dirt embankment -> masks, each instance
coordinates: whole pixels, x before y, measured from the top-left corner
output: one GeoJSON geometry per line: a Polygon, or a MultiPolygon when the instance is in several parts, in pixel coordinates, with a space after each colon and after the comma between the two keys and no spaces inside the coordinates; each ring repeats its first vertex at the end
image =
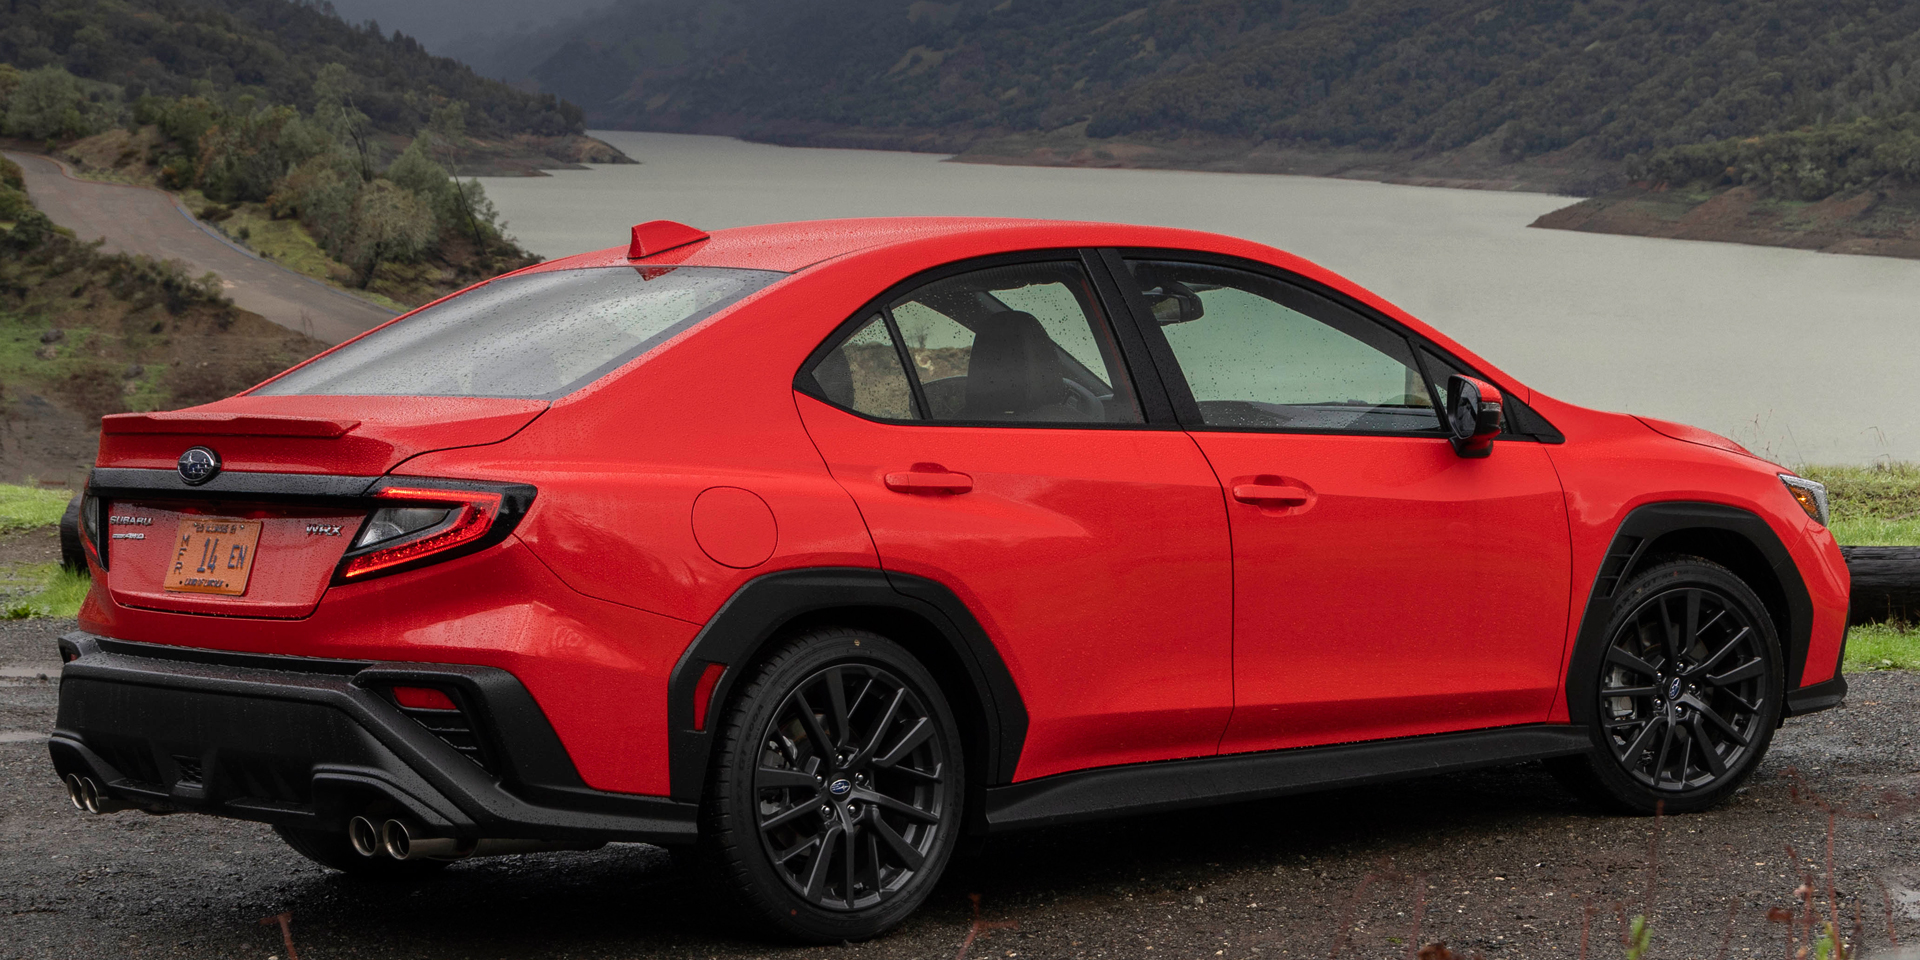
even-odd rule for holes
{"type": "Polygon", "coordinates": [[[1708,240],[1855,254],[1920,258],[1920,195],[1877,189],[1841,194],[1814,203],[1770,199],[1752,187],[1740,186],[1711,191],[1672,190],[1635,184],[1541,216],[1532,227],[1679,239],[1708,240]]]}

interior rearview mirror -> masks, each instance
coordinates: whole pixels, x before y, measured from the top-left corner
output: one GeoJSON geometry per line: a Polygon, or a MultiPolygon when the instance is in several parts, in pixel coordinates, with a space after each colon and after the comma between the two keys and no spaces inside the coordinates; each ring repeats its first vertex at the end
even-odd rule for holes
{"type": "Polygon", "coordinates": [[[1204,314],[1204,305],[1197,293],[1185,285],[1177,282],[1166,282],[1146,294],[1155,321],[1162,326],[1199,320],[1204,314]]]}
{"type": "Polygon", "coordinates": [[[1448,425],[1454,450],[1460,457],[1481,458],[1490,455],[1494,439],[1503,431],[1503,413],[1502,396],[1498,389],[1485,381],[1453,374],[1447,381],[1446,404],[1448,425]]]}

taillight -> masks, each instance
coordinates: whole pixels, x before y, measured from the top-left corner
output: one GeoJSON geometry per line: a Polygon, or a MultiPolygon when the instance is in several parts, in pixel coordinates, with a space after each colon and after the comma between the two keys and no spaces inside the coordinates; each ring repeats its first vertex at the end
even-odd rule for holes
{"type": "Polygon", "coordinates": [[[82,504],[79,514],[79,518],[83,543],[92,559],[104,570],[104,553],[101,549],[100,522],[100,499],[92,495],[89,488],[82,491],[82,504]]]}
{"type": "Polygon", "coordinates": [[[529,486],[394,479],[370,494],[376,505],[343,558],[336,581],[353,581],[451,558],[489,546],[505,538],[531,503],[534,490],[529,486]]]}

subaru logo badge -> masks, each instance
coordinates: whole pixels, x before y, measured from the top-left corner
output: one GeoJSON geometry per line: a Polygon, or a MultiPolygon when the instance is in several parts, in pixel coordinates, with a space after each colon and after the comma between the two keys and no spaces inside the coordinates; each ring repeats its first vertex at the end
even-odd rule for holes
{"type": "Polygon", "coordinates": [[[829,790],[832,795],[838,797],[843,797],[852,791],[853,784],[848,780],[843,778],[834,780],[829,786],[829,790]]]}
{"type": "Polygon", "coordinates": [[[205,446],[195,446],[184,452],[179,458],[177,464],[178,471],[183,481],[189,485],[201,485],[213,479],[221,471],[221,461],[217,453],[205,446]]]}
{"type": "Polygon", "coordinates": [[[1675,678],[1670,681],[1668,693],[1669,700],[1677,700],[1681,695],[1683,686],[1682,679],[1675,678]]]}

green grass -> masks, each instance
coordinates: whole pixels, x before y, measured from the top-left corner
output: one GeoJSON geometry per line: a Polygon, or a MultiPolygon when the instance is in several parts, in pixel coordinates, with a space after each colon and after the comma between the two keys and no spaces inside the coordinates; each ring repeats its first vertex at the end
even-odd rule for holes
{"type": "Polygon", "coordinates": [[[57,563],[11,565],[5,578],[17,584],[24,583],[30,591],[24,596],[0,600],[0,619],[23,619],[35,617],[75,617],[91,586],[90,576],[86,573],[66,570],[57,563]]]}
{"type": "Polygon", "coordinates": [[[67,489],[49,489],[0,483],[0,532],[27,530],[58,524],[73,494],[67,489]]]}
{"type": "Polygon", "coordinates": [[[1853,546],[1895,546],[1920,545],[1920,464],[1889,463],[1865,467],[1809,466],[1801,471],[1802,475],[1828,485],[1831,515],[1830,528],[1841,544],[1853,546]]]}
{"type": "Polygon", "coordinates": [[[1872,670],[1895,669],[1911,670],[1920,669],[1920,628],[1903,624],[1887,623],[1872,623],[1853,627],[1849,632],[1843,670],[1856,672],[1872,670]]]}

